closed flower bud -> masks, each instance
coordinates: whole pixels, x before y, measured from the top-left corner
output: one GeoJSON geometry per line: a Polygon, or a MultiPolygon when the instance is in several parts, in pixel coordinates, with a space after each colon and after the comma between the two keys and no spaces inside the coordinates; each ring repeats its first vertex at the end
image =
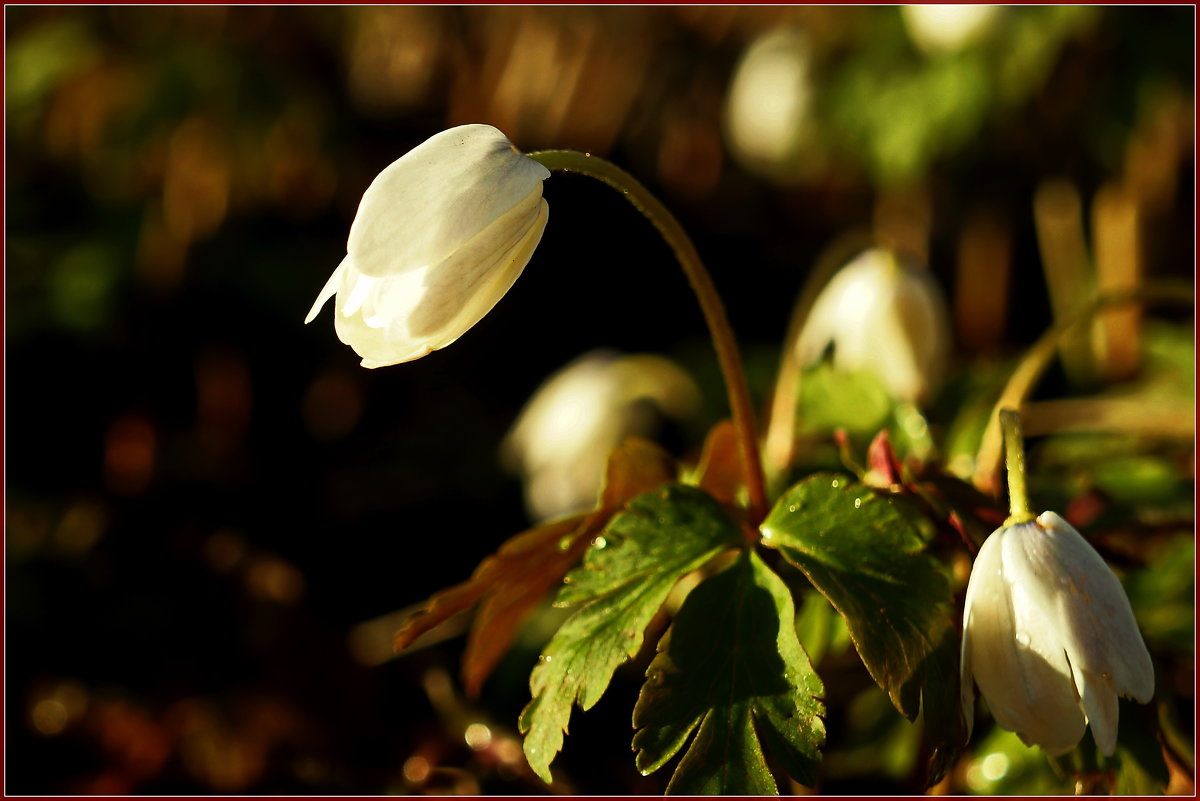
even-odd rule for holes
{"type": "Polygon", "coordinates": [[[550,173],[545,167],[519,152],[499,130],[487,125],[463,125],[435,135],[384,169],[365,191],[349,235],[346,257],[332,274],[305,321],[309,323],[328,300],[336,294],[335,329],[340,339],[362,357],[362,366],[371,368],[409,361],[451,344],[481,319],[510,288],[528,262],[544,231],[549,208],[542,196],[542,182],[550,173]]]}
{"type": "Polygon", "coordinates": [[[928,401],[940,383],[949,351],[949,327],[945,301],[939,287],[925,271],[908,267],[887,250],[869,249],[838,271],[819,294],[796,342],[795,355],[803,366],[817,361],[831,344],[833,348],[833,366],[842,371],[868,371],[876,376],[885,390],[895,399],[914,402],[928,401]]]}
{"type": "Polygon", "coordinates": [[[1118,723],[1118,696],[1129,696],[1145,704],[1153,697],[1154,669],[1122,586],[1100,556],[1073,527],[1054,512],[1045,512],[1036,519],[999,528],[987,539],[976,558],[966,594],[961,659],[962,702],[969,730],[973,721],[975,683],[1000,727],[1018,734],[1027,745],[1038,745],[1054,756],[1076,747],[1089,723],[1096,744],[1104,755],[1114,754],[1118,723]]]}

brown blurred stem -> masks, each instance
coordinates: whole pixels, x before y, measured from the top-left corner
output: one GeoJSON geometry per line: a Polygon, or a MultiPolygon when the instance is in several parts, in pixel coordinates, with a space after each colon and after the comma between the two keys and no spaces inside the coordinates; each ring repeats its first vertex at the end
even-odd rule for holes
{"type": "Polygon", "coordinates": [[[998,494],[1003,443],[999,412],[1003,408],[1020,409],[1022,405],[1050,362],[1062,337],[1077,325],[1089,320],[1100,310],[1113,306],[1134,303],[1160,303],[1191,306],[1194,302],[1194,289],[1188,282],[1161,280],[1146,283],[1134,289],[1099,296],[1083,306],[1074,316],[1053,326],[1034,343],[1012,373],[995,405],[977,455],[973,482],[978,489],[994,495],[998,494]]]}
{"type": "Polygon", "coordinates": [[[546,150],[527,154],[552,171],[575,172],[600,180],[618,191],[653,224],[674,252],[696,295],[709,328],[724,378],[739,446],[740,459],[748,491],[751,521],[755,527],[765,518],[767,507],[766,487],[758,444],[755,419],[739,351],[722,301],[693,243],[672,213],[633,176],[606,160],[574,150],[546,150]]]}

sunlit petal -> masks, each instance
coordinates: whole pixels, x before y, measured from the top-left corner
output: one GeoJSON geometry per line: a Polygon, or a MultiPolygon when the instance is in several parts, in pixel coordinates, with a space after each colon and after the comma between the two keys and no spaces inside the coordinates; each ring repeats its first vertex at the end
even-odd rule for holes
{"type": "Polygon", "coordinates": [[[542,180],[550,174],[543,166],[516,151],[500,132],[490,126],[468,125],[438,134],[388,167],[367,190],[351,230],[348,254],[322,291],[306,321],[311,321],[324,303],[336,293],[335,328],[340,339],[362,357],[362,366],[372,368],[418,359],[457,340],[494,307],[524,269],[541,238],[548,216],[548,206],[542,198],[542,180]]]}

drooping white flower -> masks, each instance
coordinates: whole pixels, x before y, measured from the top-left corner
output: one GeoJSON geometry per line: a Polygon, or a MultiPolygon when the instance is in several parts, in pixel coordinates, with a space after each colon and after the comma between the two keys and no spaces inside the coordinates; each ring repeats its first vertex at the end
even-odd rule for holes
{"type": "Polygon", "coordinates": [[[585,354],[555,373],[540,386],[520,414],[502,446],[502,455],[510,468],[522,476],[527,509],[533,518],[542,519],[592,508],[603,480],[608,454],[629,436],[650,436],[654,421],[640,402],[647,401],[670,418],[681,419],[693,413],[699,402],[699,392],[690,376],[672,361],[648,354],[623,355],[601,350],[585,354]]]}
{"type": "Polygon", "coordinates": [[[362,366],[372,368],[409,361],[451,344],[489,312],[523,271],[543,233],[548,214],[541,183],[550,173],[545,167],[519,152],[500,131],[488,125],[458,126],[435,135],[384,169],[365,191],[349,235],[347,253],[319,295],[305,322],[310,322],[328,300],[336,294],[335,329],[340,339],[362,357],[362,366]]]}
{"type": "Polygon", "coordinates": [[[976,558],[966,594],[961,657],[962,702],[969,732],[973,719],[975,683],[1000,727],[1018,734],[1027,745],[1038,745],[1054,756],[1075,748],[1089,723],[1095,742],[1105,756],[1114,754],[1118,724],[1118,696],[1128,696],[1146,704],[1155,690],[1153,668],[1126,595],[1116,576],[1087,541],[1059,515],[1047,511],[1034,520],[1001,527],[986,540],[976,558]]]}
{"type": "Polygon", "coordinates": [[[835,274],[818,296],[797,339],[795,355],[802,365],[812,364],[832,343],[834,367],[846,371],[870,371],[894,399],[917,402],[928,399],[940,382],[948,355],[950,334],[945,299],[939,287],[926,272],[903,264],[893,253],[884,249],[867,249],[835,274]]]}

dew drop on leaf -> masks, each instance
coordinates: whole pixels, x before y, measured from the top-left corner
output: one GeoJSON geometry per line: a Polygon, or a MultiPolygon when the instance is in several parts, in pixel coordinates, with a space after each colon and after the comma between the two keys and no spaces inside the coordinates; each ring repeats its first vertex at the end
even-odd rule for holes
{"type": "Polygon", "coordinates": [[[558,541],[557,546],[559,550],[565,552],[570,549],[573,539],[572,535],[568,535],[563,537],[558,541]]]}
{"type": "Polygon", "coordinates": [[[854,502],[854,507],[857,509],[861,508],[862,500],[861,498],[856,498],[854,502]]]}
{"type": "Polygon", "coordinates": [[[832,482],[832,487],[834,488],[838,488],[840,483],[838,479],[833,479],[832,482]]]}
{"type": "Polygon", "coordinates": [[[788,506],[788,511],[792,513],[796,512],[797,508],[797,506],[793,504],[792,504],[788,506]]]}
{"type": "Polygon", "coordinates": [[[608,545],[607,541],[604,536],[599,536],[594,539],[591,544],[593,548],[599,549],[603,549],[608,545]]]}

